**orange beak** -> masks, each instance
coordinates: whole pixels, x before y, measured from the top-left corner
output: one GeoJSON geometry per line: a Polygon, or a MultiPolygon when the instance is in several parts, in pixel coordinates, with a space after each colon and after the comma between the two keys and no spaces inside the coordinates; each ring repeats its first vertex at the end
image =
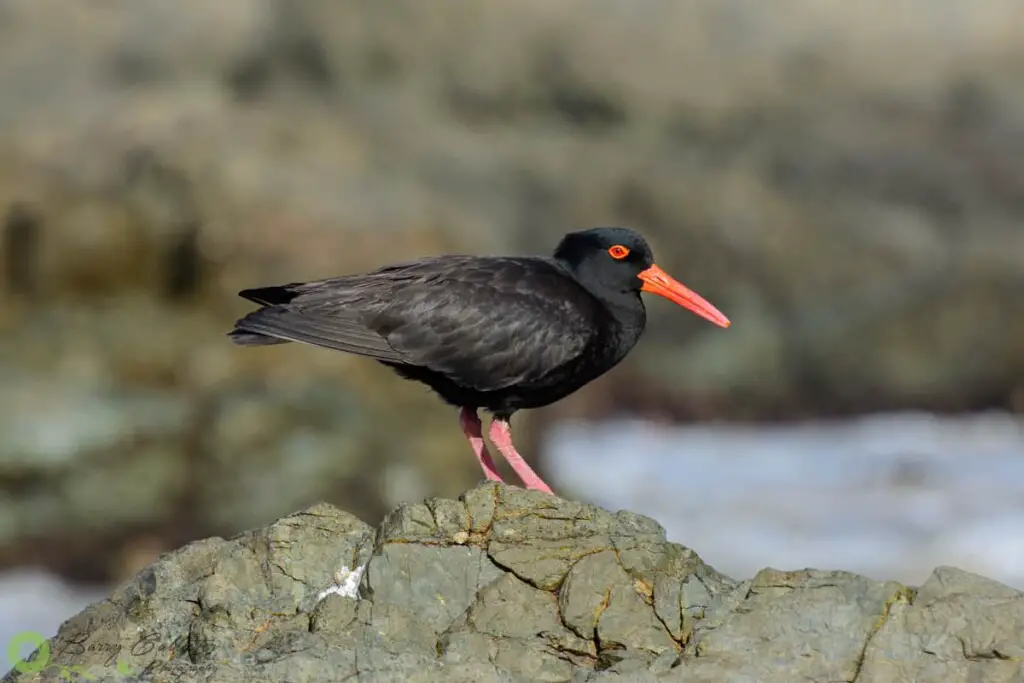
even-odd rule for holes
{"type": "Polygon", "coordinates": [[[724,328],[730,326],[730,321],[712,305],[700,296],[671,277],[655,264],[639,273],[638,277],[643,281],[642,291],[659,295],[687,309],[724,328]]]}

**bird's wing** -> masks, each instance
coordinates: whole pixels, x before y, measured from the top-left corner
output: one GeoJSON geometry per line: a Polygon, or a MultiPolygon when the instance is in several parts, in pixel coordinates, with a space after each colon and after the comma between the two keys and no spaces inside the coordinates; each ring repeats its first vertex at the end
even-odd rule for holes
{"type": "Polygon", "coordinates": [[[580,355],[591,340],[596,306],[589,294],[547,259],[448,256],[389,266],[367,274],[241,292],[244,297],[268,305],[240,319],[233,333],[242,343],[253,334],[342,350],[397,364],[415,365],[444,374],[461,385],[486,392],[525,382],[536,381],[580,355]]]}
{"type": "Polygon", "coordinates": [[[367,325],[367,319],[382,307],[392,292],[387,280],[371,274],[242,290],[238,295],[263,306],[238,320],[229,336],[237,343],[243,345],[273,344],[282,341],[300,342],[370,357],[378,360],[399,363],[405,362],[403,356],[389,345],[385,339],[367,325]]]}
{"type": "Polygon", "coordinates": [[[370,321],[370,326],[383,336],[391,347],[400,352],[407,363],[442,373],[459,385],[487,392],[522,383],[535,382],[579,356],[593,337],[596,303],[585,290],[548,260],[536,258],[501,258],[467,259],[457,268],[445,268],[425,279],[415,281],[395,290],[393,300],[370,321]]]}
{"type": "Polygon", "coordinates": [[[300,342],[370,357],[383,361],[404,363],[405,359],[378,334],[369,329],[357,314],[341,311],[333,311],[328,314],[308,308],[300,303],[269,306],[253,311],[236,322],[235,328],[230,334],[233,340],[242,345],[257,345],[279,343],[283,341],[300,342]]]}

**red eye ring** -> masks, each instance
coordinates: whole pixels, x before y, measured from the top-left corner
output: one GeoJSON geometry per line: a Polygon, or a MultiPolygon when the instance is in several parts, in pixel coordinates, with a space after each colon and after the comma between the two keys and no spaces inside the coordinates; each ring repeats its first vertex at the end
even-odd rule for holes
{"type": "Polygon", "coordinates": [[[608,251],[609,255],[618,260],[624,259],[628,256],[630,252],[629,248],[622,245],[615,245],[610,247],[608,251]]]}

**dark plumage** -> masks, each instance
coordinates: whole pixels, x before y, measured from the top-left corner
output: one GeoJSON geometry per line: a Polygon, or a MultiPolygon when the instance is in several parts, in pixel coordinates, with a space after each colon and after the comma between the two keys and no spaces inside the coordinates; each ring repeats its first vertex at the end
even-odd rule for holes
{"type": "Polygon", "coordinates": [[[308,282],[243,290],[239,295],[263,306],[240,319],[229,336],[240,345],[259,345],[301,342],[370,357],[394,369],[400,376],[428,384],[443,400],[462,409],[462,425],[488,477],[498,479],[481,440],[478,408],[495,414],[490,436],[530,487],[550,491],[516,453],[508,436],[508,419],[515,411],[547,405],[565,397],[616,365],[638,341],[647,319],[640,291],[660,293],[725,327],[730,323],[717,310],[654,267],[652,252],[639,234],[623,228],[600,228],[568,234],[551,257],[492,257],[444,255],[387,266],[371,272],[308,282]]]}

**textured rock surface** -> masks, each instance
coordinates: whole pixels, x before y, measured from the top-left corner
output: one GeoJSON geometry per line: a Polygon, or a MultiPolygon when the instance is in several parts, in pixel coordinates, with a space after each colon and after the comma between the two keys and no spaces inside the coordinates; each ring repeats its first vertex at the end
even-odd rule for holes
{"type": "Polygon", "coordinates": [[[436,499],[395,509],[376,530],[325,503],[229,540],[207,539],[168,554],[102,601],[66,622],[50,643],[50,665],[40,672],[9,672],[4,683],[59,680],[62,666],[98,681],[474,681],[668,681],[790,683],[798,681],[1004,683],[1024,680],[1024,594],[995,582],[951,568],[940,568],[918,589],[837,571],[761,571],[751,580],[737,581],[718,573],[687,548],[667,542],[657,522],[626,512],[616,512],[490,483],[470,491],[458,500],[436,499]]]}

